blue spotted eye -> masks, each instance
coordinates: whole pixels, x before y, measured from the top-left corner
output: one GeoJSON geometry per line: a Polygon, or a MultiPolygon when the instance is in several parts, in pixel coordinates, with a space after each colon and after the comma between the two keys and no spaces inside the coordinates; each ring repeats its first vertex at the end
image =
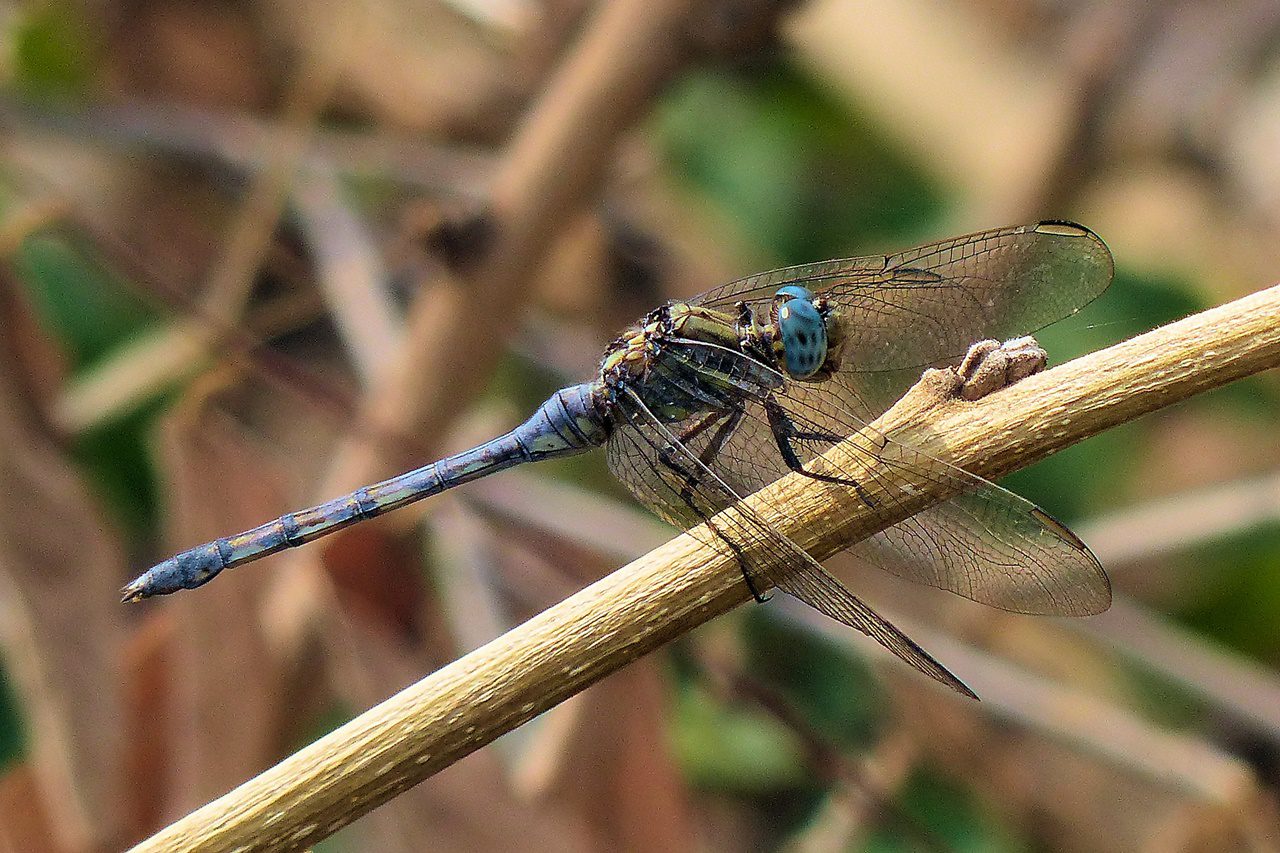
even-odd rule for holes
{"type": "MultiPolygon", "coordinates": [[[[787,301],[778,309],[778,324],[783,346],[783,352],[786,372],[794,378],[803,379],[811,376],[819,370],[825,362],[827,353],[827,337],[824,319],[808,298],[797,297],[787,301]]],[[[796,290],[808,293],[804,288],[791,286],[780,290],[779,294],[796,290]]]]}
{"type": "Polygon", "coordinates": [[[776,293],[774,297],[786,296],[808,302],[812,302],[814,297],[812,293],[805,287],[798,285],[789,285],[781,287],[776,293]]]}

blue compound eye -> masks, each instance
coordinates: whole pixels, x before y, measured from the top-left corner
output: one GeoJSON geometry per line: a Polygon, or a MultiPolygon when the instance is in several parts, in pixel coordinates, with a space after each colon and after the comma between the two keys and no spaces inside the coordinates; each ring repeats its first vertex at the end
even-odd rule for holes
{"type": "MultiPolygon", "coordinates": [[[[781,335],[786,373],[794,378],[803,379],[813,375],[824,365],[827,353],[827,337],[824,319],[809,299],[796,297],[787,301],[778,310],[778,324],[781,335]]],[[[801,290],[808,293],[804,288],[790,287],[779,291],[801,290]]]]}
{"type": "Polygon", "coordinates": [[[776,293],[774,298],[784,296],[811,302],[813,301],[813,294],[805,287],[798,285],[788,285],[780,288],[776,293]]]}

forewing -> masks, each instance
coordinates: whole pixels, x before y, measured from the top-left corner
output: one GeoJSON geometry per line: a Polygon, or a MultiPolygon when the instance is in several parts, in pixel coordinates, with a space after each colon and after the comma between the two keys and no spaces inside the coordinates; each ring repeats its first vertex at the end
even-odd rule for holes
{"type": "Polygon", "coordinates": [[[836,620],[865,633],[918,670],[965,695],[977,698],[963,683],[904,634],[849,591],[806,552],[742,504],[740,495],[698,459],[697,451],[676,440],[681,425],[662,425],[636,396],[619,401],[618,409],[624,423],[618,424],[606,447],[609,468],[644,504],[662,517],[692,532],[700,530],[705,542],[716,545],[716,535],[699,525],[706,520],[732,545],[759,589],[778,588],[836,620]]]}
{"type": "Polygon", "coordinates": [[[1078,310],[1106,289],[1114,273],[1111,255],[1104,243],[1089,229],[1071,223],[1045,222],[992,230],[950,239],[891,255],[818,262],[757,274],[706,292],[690,301],[726,310],[741,300],[759,311],[767,307],[779,286],[798,283],[838,304],[848,324],[842,370],[857,372],[886,371],[922,367],[962,356],[970,344],[988,338],[1005,339],[1035,331],[1078,310]]]}
{"type": "Polygon", "coordinates": [[[828,260],[780,268],[751,275],[711,289],[689,299],[690,303],[725,310],[743,301],[753,308],[767,306],[779,288],[793,284],[805,286],[816,294],[822,294],[835,283],[845,281],[873,281],[885,274],[892,256],[879,255],[854,258],[828,260]]]}

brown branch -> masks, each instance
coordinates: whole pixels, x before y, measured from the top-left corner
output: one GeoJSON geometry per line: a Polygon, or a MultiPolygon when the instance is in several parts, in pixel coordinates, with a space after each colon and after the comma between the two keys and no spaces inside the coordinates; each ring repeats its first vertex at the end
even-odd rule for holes
{"type": "MultiPolygon", "coordinates": [[[[633,660],[750,598],[733,554],[683,534],[486,645],[434,673],[141,844],[139,850],[299,849],[316,841],[633,660]]],[[[949,398],[956,381],[951,371],[932,371],[874,425],[878,431],[986,476],[1000,476],[1098,432],[1213,387],[1280,364],[1280,289],[1280,285],[1055,368],[972,404],[949,398]]],[[[909,488],[896,497],[902,513],[875,513],[853,491],[799,476],[787,476],[746,500],[766,520],[821,560],[941,498],[936,484],[894,475],[909,488]]],[[[855,436],[833,447],[826,456],[849,471],[864,466],[866,436],[855,436]]]]}
{"type": "MultiPolygon", "coordinates": [[[[0,97],[0,128],[27,146],[37,146],[50,139],[60,144],[75,141],[111,149],[142,151],[151,156],[168,156],[193,161],[247,180],[271,167],[278,155],[279,140],[289,134],[285,123],[246,112],[214,112],[179,103],[135,100],[123,103],[89,105],[77,110],[18,102],[0,97]]],[[[295,165],[302,175],[316,168],[346,176],[379,175],[421,192],[480,196],[493,167],[491,155],[478,149],[430,142],[405,135],[375,130],[354,130],[320,126],[312,129],[309,144],[295,165]]]]}
{"type": "Polygon", "coordinates": [[[1070,624],[1082,635],[1107,646],[1134,663],[1180,686],[1187,691],[1211,702],[1216,713],[1225,716],[1275,745],[1280,743],[1280,680],[1274,668],[1252,661],[1242,654],[1221,647],[1159,616],[1132,600],[1118,597],[1110,611],[1086,622],[1070,624]]]}
{"type": "Polygon", "coordinates": [[[401,317],[388,286],[388,276],[366,223],[347,203],[342,186],[333,172],[319,166],[297,176],[293,193],[300,231],[315,259],[316,279],[351,362],[360,376],[365,379],[377,375],[378,366],[390,359],[402,332],[401,317]]]}
{"type": "MultiPolygon", "coordinates": [[[[120,844],[127,802],[116,773],[125,750],[123,692],[119,661],[125,642],[121,613],[102,608],[99,601],[123,568],[123,549],[94,500],[91,488],[66,459],[66,451],[49,433],[39,397],[56,371],[51,346],[36,329],[33,315],[22,297],[27,291],[6,268],[0,274],[0,328],[6,329],[0,353],[0,534],[0,646],[10,683],[20,698],[26,742],[23,758],[37,792],[24,801],[26,809],[38,802],[54,831],[45,844],[61,849],[110,849],[120,844]]],[[[6,847],[8,833],[0,832],[0,847],[6,847]]]]}
{"type": "Polygon", "coordinates": [[[803,750],[809,766],[823,785],[833,789],[822,818],[811,823],[804,834],[793,841],[792,850],[850,849],[849,837],[859,830],[869,830],[876,818],[886,818],[925,851],[945,849],[928,829],[898,806],[896,794],[917,762],[918,751],[909,733],[900,725],[889,731],[869,753],[853,758],[810,722],[801,708],[795,705],[779,687],[752,676],[721,656],[703,652],[693,659],[718,699],[731,705],[746,701],[762,711],[788,731],[803,750]]]}
{"type": "Polygon", "coordinates": [[[1076,526],[1078,531],[1105,560],[1110,569],[1154,562],[1211,542],[1241,535],[1250,530],[1280,521],[1280,470],[1269,473],[1152,499],[1076,526]]]}
{"type": "Polygon", "coordinates": [[[256,274],[286,204],[288,188],[304,154],[317,117],[329,99],[346,57],[340,46],[308,59],[299,69],[280,130],[261,170],[253,176],[246,196],[233,221],[222,254],[210,273],[196,315],[134,340],[104,367],[80,381],[60,401],[53,415],[65,432],[79,432],[115,414],[130,410],[203,364],[220,343],[219,331],[236,328],[252,294],[256,274]]]}

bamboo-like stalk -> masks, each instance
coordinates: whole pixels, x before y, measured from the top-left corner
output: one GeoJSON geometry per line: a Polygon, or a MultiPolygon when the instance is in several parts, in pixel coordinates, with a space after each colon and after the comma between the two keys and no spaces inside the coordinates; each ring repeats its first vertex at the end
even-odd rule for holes
{"type": "MultiPolygon", "coordinates": [[[[683,534],[486,645],[430,675],[222,797],[188,815],[138,846],[136,850],[294,850],[310,845],[424,779],[642,655],[750,598],[733,555],[683,534]]],[[[982,475],[995,478],[1098,432],[1213,387],[1280,364],[1280,285],[1041,373],[974,403],[948,396],[956,381],[951,371],[932,371],[874,425],[877,431],[982,475]]],[[[747,499],[760,515],[820,560],[944,496],[925,481],[909,483],[915,496],[892,516],[872,511],[850,490],[790,475],[747,499]]],[[[826,456],[839,464],[856,468],[868,439],[856,437],[833,447],[826,456]]]]}

